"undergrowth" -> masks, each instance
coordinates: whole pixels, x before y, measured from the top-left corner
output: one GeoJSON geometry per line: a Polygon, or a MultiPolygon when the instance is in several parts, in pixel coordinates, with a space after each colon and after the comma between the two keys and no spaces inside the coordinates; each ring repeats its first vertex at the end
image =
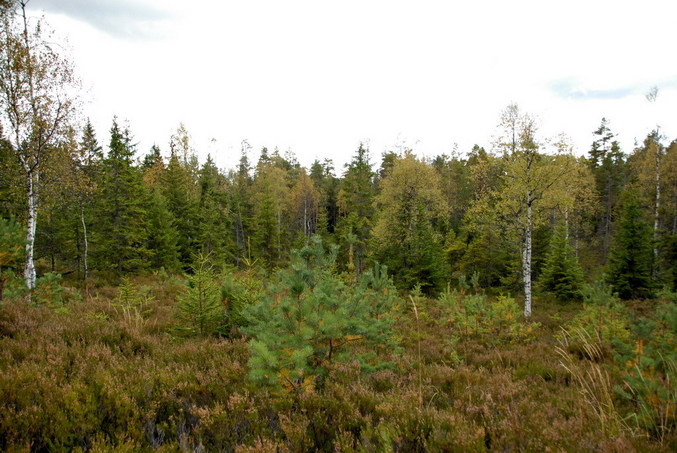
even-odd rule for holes
{"type": "MultiPolygon", "coordinates": [[[[177,334],[176,309],[187,288],[181,278],[153,274],[127,280],[120,286],[93,286],[85,295],[61,282],[61,303],[28,305],[10,291],[0,311],[0,451],[331,451],[456,452],[509,451],[675,451],[675,331],[677,316],[673,300],[665,300],[642,306],[638,317],[633,306],[606,301],[564,306],[552,300],[539,301],[538,323],[523,320],[514,298],[492,297],[470,290],[448,291],[436,301],[415,294],[389,302],[395,335],[401,348],[392,366],[365,375],[359,362],[347,360],[333,370],[323,386],[299,393],[271,392],[249,379],[250,348],[237,326],[244,322],[234,317],[212,335],[190,336],[177,334]]],[[[229,275],[220,298],[226,310],[257,302],[265,286],[252,273],[229,275]]],[[[368,345],[355,344],[356,354],[368,352],[368,345]]]]}

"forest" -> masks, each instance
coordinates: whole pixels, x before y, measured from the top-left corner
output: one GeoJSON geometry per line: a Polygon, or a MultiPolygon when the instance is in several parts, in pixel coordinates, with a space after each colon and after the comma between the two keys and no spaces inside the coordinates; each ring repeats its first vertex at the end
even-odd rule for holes
{"type": "Polygon", "coordinates": [[[113,117],[109,131],[96,131],[77,101],[77,82],[72,63],[48,40],[44,27],[26,22],[25,1],[0,3],[0,438],[1,451],[384,451],[677,451],[677,140],[663,136],[658,125],[631,149],[621,149],[609,120],[591,126],[590,148],[576,151],[567,136],[541,137],[537,119],[513,103],[495,114],[497,126],[490,144],[423,159],[411,148],[375,156],[365,144],[358,145],[342,169],[326,158],[304,168],[292,153],[264,148],[255,153],[244,140],[237,168],[219,169],[210,155],[201,161],[185,126],[179,125],[165,147],[138,150],[132,126],[113,117]]]}

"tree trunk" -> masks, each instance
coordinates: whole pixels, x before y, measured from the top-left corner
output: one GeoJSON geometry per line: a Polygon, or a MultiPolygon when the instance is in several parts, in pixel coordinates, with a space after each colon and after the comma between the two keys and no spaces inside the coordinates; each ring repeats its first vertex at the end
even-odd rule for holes
{"type": "Polygon", "coordinates": [[[303,210],[304,208],[303,217],[303,225],[305,240],[306,244],[308,244],[309,234],[308,222],[307,217],[307,200],[304,199],[304,203],[303,210]]]}
{"type": "Polygon", "coordinates": [[[38,199],[37,186],[39,179],[39,175],[36,168],[35,169],[27,169],[27,179],[28,191],[27,195],[28,205],[27,230],[26,237],[26,257],[24,274],[26,282],[26,286],[29,291],[28,299],[30,302],[30,292],[35,288],[36,280],[36,273],[34,259],[34,245],[36,232],[38,199]]]}
{"type": "Polygon", "coordinates": [[[605,257],[609,256],[608,255],[611,239],[612,209],[612,179],[610,174],[607,174],[606,189],[605,197],[606,199],[605,207],[606,209],[604,222],[603,243],[603,252],[605,257]]]}
{"type": "Polygon", "coordinates": [[[242,217],[241,207],[238,201],[237,209],[236,224],[235,223],[236,235],[236,242],[238,253],[236,259],[237,266],[239,267],[240,265],[241,256],[246,252],[245,249],[246,246],[245,241],[244,230],[242,217]]]}
{"type": "Polygon", "coordinates": [[[655,188],[656,192],[655,199],[654,226],[654,235],[653,233],[654,244],[653,251],[654,255],[654,259],[657,260],[658,256],[658,247],[657,249],[659,226],[659,215],[661,196],[660,164],[661,159],[660,152],[660,146],[656,142],[655,170],[655,188]]]}
{"type": "Polygon", "coordinates": [[[86,283],[88,276],[88,237],[86,224],[85,220],[84,209],[81,205],[81,221],[83,229],[83,241],[84,245],[83,266],[83,278],[86,283]]]}
{"type": "Polygon", "coordinates": [[[532,290],[531,271],[532,249],[532,208],[530,204],[527,207],[527,223],[523,240],[523,250],[522,265],[525,303],[524,308],[524,313],[525,317],[530,317],[532,310],[532,290]]]}

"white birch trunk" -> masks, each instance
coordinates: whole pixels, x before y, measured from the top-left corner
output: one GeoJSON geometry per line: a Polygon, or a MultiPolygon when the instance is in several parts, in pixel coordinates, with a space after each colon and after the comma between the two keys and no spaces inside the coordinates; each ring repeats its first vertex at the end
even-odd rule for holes
{"type": "MultiPolygon", "coordinates": [[[[27,195],[28,205],[27,231],[26,236],[26,257],[24,273],[27,289],[31,291],[35,288],[36,280],[36,273],[34,259],[34,245],[36,232],[38,199],[37,187],[39,180],[39,175],[34,168],[33,170],[27,169],[27,175],[28,191],[27,195]]],[[[30,292],[27,299],[30,301],[30,292]]]]}
{"type": "Polygon", "coordinates": [[[658,250],[656,244],[657,244],[659,228],[659,215],[661,195],[660,167],[660,147],[656,142],[655,171],[655,187],[656,193],[655,200],[654,223],[654,232],[653,236],[654,240],[654,249],[653,247],[654,258],[657,259],[658,257],[658,250]]]}
{"type": "Polygon", "coordinates": [[[530,204],[527,207],[527,223],[524,236],[523,245],[523,252],[522,269],[523,273],[524,295],[525,299],[524,312],[524,317],[530,317],[532,310],[532,290],[531,271],[532,249],[532,208],[530,204]]]}

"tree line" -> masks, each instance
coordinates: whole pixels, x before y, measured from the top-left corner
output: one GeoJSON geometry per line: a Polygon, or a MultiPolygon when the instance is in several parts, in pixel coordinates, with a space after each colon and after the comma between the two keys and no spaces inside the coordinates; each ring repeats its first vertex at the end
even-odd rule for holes
{"type": "MultiPolygon", "coordinates": [[[[500,132],[492,153],[476,145],[467,155],[443,155],[421,160],[410,150],[384,153],[377,167],[368,149],[360,145],[339,177],[330,159],[302,167],[293,155],[262,149],[257,163],[250,163],[250,148],[244,143],[238,167],[227,171],[218,169],[210,156],[200,162],[183,125],[170,138],[167,158],[156,145],[145,156],[137,156],[131,131],[114,119],[105,151],[88,121],[79,136],[60,143],[51,150],[41,181],[35,253],[44,270],[78,273],[84,280],[92,272],[119,275],[163,268],[174,271],[189,267],[197,251],[209,254],[215,266],[258,266],[270,270],[287,265],[290,250],[307,244],[312,235],[321,235],[325,242],[340,245],[339,271],[357,275],[377,261],[387,265],[399,287],[438,291],[455,275],[478,273],[482,286],[518,288],[530,272],[537,281],[559,236],[570,251],[572,260],[596,275],[600,266],[617,261],[620,253],[644,250],[647,283],[674,285],[673,259],[677,220],[677,176],[675,172],[676,141],[667,146],[655,131],[627,155],[621,151],[606,120],[602,120],[587,157],[575,157],[567,140],[538,140],[533,119],[511,104],[502,114],[500,132]]],[[[3,140],[0,209],[4,218],[15,217],[25,226],[27,189],[16,152],[8,140],[3,140]]]]}
{"type": "MultiPolygon", "coordinates": [[[[330,159],[317,160],[305,169],[292,154],[262,149],[257,162],[251,162],[251,147],[243,141],[239,164],[233,169],[219,170],[210,156],[201,163],[184,126],[177,128],[164,152],[157,145],[141,156],[129,127],[114,118],[104,147],[89,120],[79,127],[74,119],[79,111],[69,95],[74,85],[72,65],[47,43],[38,24],[32,29],[25,19],[25,2],[17,2],[19,9],[3,7],[0,65],[0,96],[2,100],[2,128],[0,132],[0,211],[4,230],[24,229],[23,271],[29,289],[35,285],[35,261],[41,270],[74,274],[86,281],[93,273],[105,277],[163,269],[173,271],[189,269],[199,251],[218,267],[277,269],[287,265],[291,250],[308,244],[313,234],[338,247],[336,271],[353,280],[376,262],[386,265],[398,287],[435,293],[455,279],[473,275],[482,286],[524,293],[526,316],[530,314],[533,287],[566,298],[579,298],[583,277],[606,281],[623,298],[650,297],[658,287],[675,288],[677,281],[677,141],[670,142],[656,129],[627,153],[621,149],[608,121],[603,118],[586,155],[578,158],[566,136],[545,139],[538,134],[536,120],[512,104],[499,117],[496,137],[488,150],[476,145],[466,153],[442,154],[430,159],[419,159],[412,150],[375,156],[361,144],[343,169],[337,170],[330,159]]],[[[18,257],[4,266],[21,268],[18,257]]]]}

